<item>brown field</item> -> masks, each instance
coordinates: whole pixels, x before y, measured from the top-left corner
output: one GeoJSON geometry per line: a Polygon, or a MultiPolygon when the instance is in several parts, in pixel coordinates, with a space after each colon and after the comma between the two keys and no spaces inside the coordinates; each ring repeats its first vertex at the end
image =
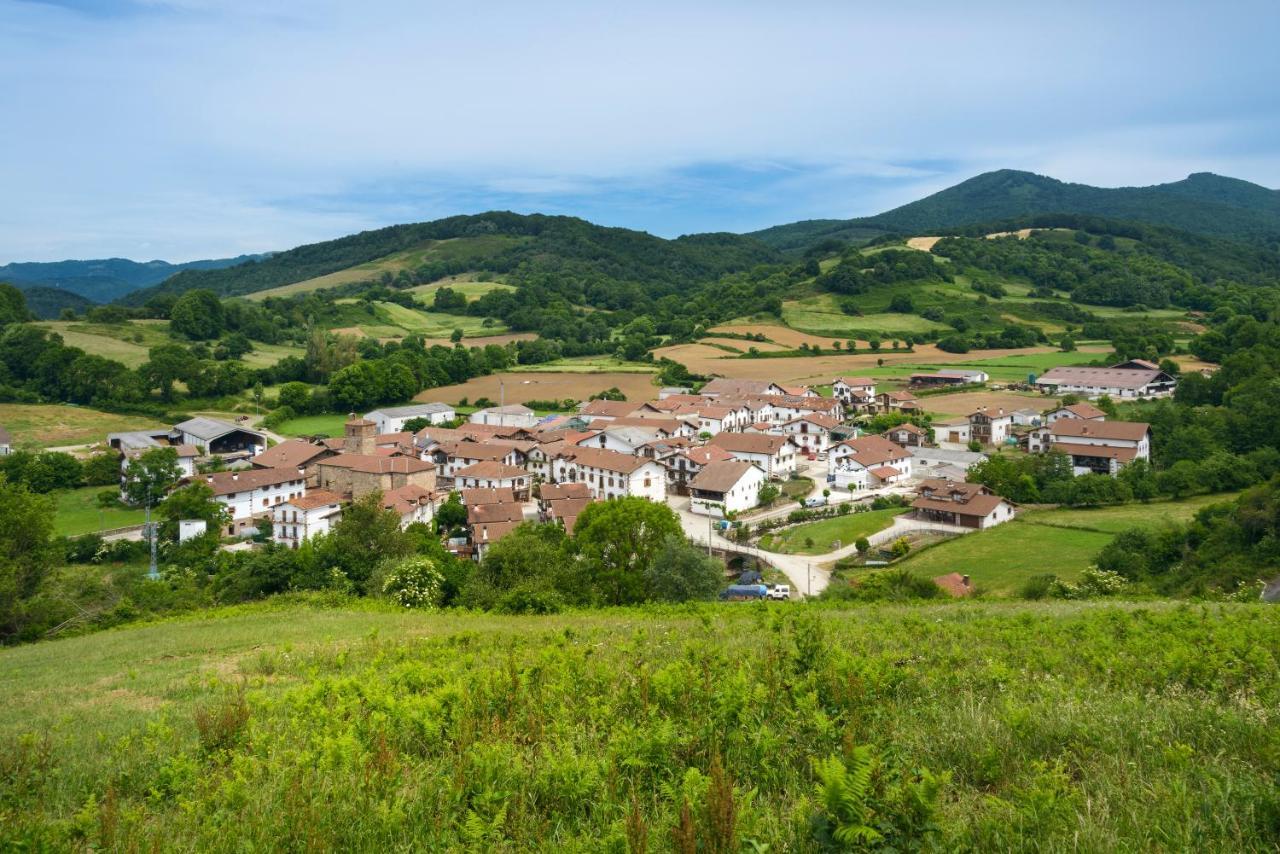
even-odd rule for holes
{"type": "Polygon", "coordinates": [[[923,236],[910,238],[906,241],[906,245],[910,248],[918,249],[927,252],[931,251],[933,247],[941,238],[937,236],[923,236]]]}
{"type": "Polygon", "coordinates": [[[471,401],[483,396],[497,402],[500,398],[500,381],[505,382],[505,402],[509,404],[525,402],[529,400],[572,399],[585,400],[592,394],[616,386],[632,401],[642,402],[657,397],[657,387],[651,382],[653,375],[649,373],[623,372],[524,372],[516,373],[508,372],[473,378],[462,384],[435,388],[424,391],[416,397],[416,401],[456,403],[464,397],[471,401]]]}
{"type": "Polygon", "coordinates": [[[730,338],[708,337],[700,339],[698,343],[705,344],[716,344],[733,348],[739,351],[744,352],[753,347],[762,352],[772,352],[790,349],[789,347],[777,343],[752,341],[730,338]]]}
{"type": "MultiPolygon", "coordinates": [[[[491,344],[497,344],[501,345],[520,340],[531,340],[537,337],[535,333],[525,332],[486,336],[464,337],[461,343],[467,347],[481,347],[491,344]]],[[[427,346],[439,345],[451,348],[452,342],[447,338],[426,338],[423,343],[427,346]]]]}
{"type": "MultiPolygon", "coordinates": [[[[842,348],[847,340],[836,337],[819,336],[798,331],[785,326],[770,324],[732,324],[716,326],[707,331],[713,334],[717,332],[728,332],[740,334],[762,334],[771,341],[789,348],[797,348],[802,344],[830,349],[834,341],[840,341],[842,348]]],[[[753,342],[738,342],[750,346],[753,342]]],[[[861,341],[860,346],[865,345],[866,341],[861,341]]],[[[762,351],[765,347],[759,347],[762,351]]]]}
{"type": "Polygon", "coordinates": [[[921,400],[927,411],[935,415],[946,416],[954,416],[967,415],[982,407],[1001,409],[1008,411],[1025,408],[1029,408],[1042,411],[1056,405],[1057,398],[1037,393],[1004,392],[992,391],[976,391],[951,394],[925,396],[921,400]]]}
{"type": "Polygon", "coordinates": [[[1176,362],[1181,370],[1185,372],[1189,371],[1212,372],[1217,370],[1220,366],[1216,364],[1203,361],[1193,356],[1172,356],[1171,358],[1176,362]]]}
{"type": "Polygon", "coordinates": [[[1007,356],[1057,352],[1057,348],[1047,347],[1014,349],[977,350],[964,354],[945,353],[932,345],[917,345],[914,353],[894,354],[861,353],[852,355],[838,355],[829,351],[820,356],[743,359],[715,348],[699,344],[684,344],[654,350],[655,357],[667,357],[683,364],[695,373],[733,378],[765,378],[784,383],[826,383],[836,376],[877,367],[879,359],[883,359],[884,367],[959,363],[1007,356]]]}

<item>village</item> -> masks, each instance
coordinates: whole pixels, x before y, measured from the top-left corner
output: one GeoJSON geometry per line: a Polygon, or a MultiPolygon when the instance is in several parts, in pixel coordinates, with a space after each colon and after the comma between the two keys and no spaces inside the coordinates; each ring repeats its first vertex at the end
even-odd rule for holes
{"type": "MultiPolygon", "coordinates": [[[[666,503],[678,514],[689,539],[727,558],[746,555],[786,576],[783,593],[797,596],[821,591],[827,580],[821,564],[852,553],[855,543],[832,543],[831,553],[804,558],[765,549],[759,534],[799,516],[866,511],[872,502],[890,500],[907,509],[866,544],[882,547],[913,531],[958,535],[1008,522],[1020,508],[965,476],[991,453],[1064,453],[1076,474],[1114,474],[1135,460],[1150,458],[1150,428],[1145,423],[1110,420],[1089,398],[1120,400],[1168,396],[1175,380],[1152,363],[1135,359],[1105,368],[1053,368],[1034,383],[1046,406],[1015,409],[981,407],[963,417],[934,420],[919,417],[938,388],[973,388],[989,379],[980,371],[945,370],[913,375],[904,389],[884,390],[870,377],[834,377],[825,396],[813,387],[782,385],[769,380],[713,379],[699,389],[663,387],[648,401],[597,399],[580,404],[577,413],[541,416],[520,403],[488,407],[461,417],[450,405],[430,402],[350,414],[342,436],[284,439],[245,425],[208,417],[194,417],[167,430],[111,433],[105,442],[120,455],[122,486],[129,464],[155,449],[173,449],[184,484],[203,481],[226,510],[225,548],[250,548],[267,539],[292,548],[334,528],[348,503],[377,492],[384,508],[400,517],[402,527],[433,521],[445,502],[460,503],[466,521],[442,532],[451,553],[481,561],[489,547],[525,522],[560,524],[569,532],[588,503],[628,496],[666,503]],[[871,416],[886,416],[897,425],[877,433],[864,429],[871,416]]],[[[203,523],[194,521],[180,530],[183,538],[205,533],[203,523]]],[[[956,573],[950,584],[967,584],[967,576],[956,573]]]]}

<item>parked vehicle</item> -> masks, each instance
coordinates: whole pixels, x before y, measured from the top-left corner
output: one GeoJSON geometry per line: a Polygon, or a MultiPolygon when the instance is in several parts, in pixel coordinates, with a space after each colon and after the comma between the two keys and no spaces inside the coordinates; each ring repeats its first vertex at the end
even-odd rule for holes
{"type": "Polygon", "coordinates": [[[806,499],[803,506],[813,508],[824,506],[828,503],[826,496],[815,496],[806,499]]]}
{"type": "Polygon", "coordinates": [[[789,585],[783,584],[777,584],[769,591],[769,598],[775,600],[789,600],[791,591],[789,585]]]}
{"type": "Polygon", "coordinates": [[[719,599],[723,601],[736,601],[759,600],[766,599],[769,593],[767,586],[761,584],[753,585],[731,585],[720,593],[719,599]]]}

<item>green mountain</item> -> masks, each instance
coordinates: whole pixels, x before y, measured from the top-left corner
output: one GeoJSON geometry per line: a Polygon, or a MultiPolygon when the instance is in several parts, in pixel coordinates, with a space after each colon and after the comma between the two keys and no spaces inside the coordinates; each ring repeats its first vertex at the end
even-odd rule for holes
{"type": "Polygon", "coordinates": [[[603,227],[572,217],[491,212],[420,223],[393,226],[299,247],[263,259],[214,270],[184,270],[156,286],[128,294],[119,302],[138,306],[155,296],[202,288],[224,296],[245,295],[298,284],[335,285],[352,281],[408,278],[417,284],[463,273],[482,272],[535,281],[541,275],[573,280],[583,292],[597,283],[634,284],[651,294],[671,292],[733,272],[782,259],[778,251],[751,237],[726,233],[694,235],[668,240],[635,230],[603,227]]]}
{"type": "Polygon", "coordinates": [[[214,269],[238,264],[259,256],[244,255],[234,258],[201,260],[176,264],[160,260],[140,262],[119,258],[88,260],[67,260],[55,262],[16,262],[0,266],[0,281],[8,281],[25,290],[38,286],[60,289],[73,292],[94,302],[110,302],[132,291],[158,284],[178,272],[189,269],[214,269]]]}
{"type": "Polygon", "coordinates": [[[39,319],[57,319],[64,308],[71,308],[81,314],[93,307],[96,303],[72,291],[58,288],[36,285],[22,289],[29,311],[39,319]]]}
{"type": "Polygon", "coordinates": [[[1200,235],[1273,245],[1280,242],[1280,193],[1248,182],[1200,172],[1181,181],[1148,187],[1101,188],[1063,182],[1052,178],[1015,170],[1000,170],[976,176],[950,188],[875,216],[846,220],[817,220],[788,224],[756,232],[750,235],[782,251],[799,251],[830,239],[856,242],[860,236],[889,232],[918,235],[948,231],[973,225],[1047,214],[1085,214],[1175,228],[1200,235]]]}

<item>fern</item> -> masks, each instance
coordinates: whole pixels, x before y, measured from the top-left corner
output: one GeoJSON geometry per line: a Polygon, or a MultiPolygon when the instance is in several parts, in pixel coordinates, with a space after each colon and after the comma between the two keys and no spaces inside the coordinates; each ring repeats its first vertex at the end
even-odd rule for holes
{"type": "Polygon", "coordinates": [[[829,849],[848,850],[872,846],[884,837],[870,824],[875,813],[870,804],[871,788],[874,759],[871,746],[858,746],[851,751],[849,768],[835,756],[815,762],[815,771],[820,781],[817,792],[823,811],[815,820],[815,837],[829,849]]]}

